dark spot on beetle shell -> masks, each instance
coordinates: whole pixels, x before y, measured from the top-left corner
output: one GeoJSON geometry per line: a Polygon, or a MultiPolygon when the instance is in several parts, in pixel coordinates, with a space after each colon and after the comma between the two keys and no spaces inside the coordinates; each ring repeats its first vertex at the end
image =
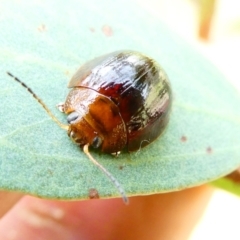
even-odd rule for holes
{"type": "Polygon", "coordinates": [[[187,141],[187,137],[183,135],[181,138],[181,142],[186,142],[187,141]]]}
{"type": "Polygon", "coordinates": [[[92,188],[90,189],[89,190],[89,194],[88,195],[90,199],[99,199],[100,197],[99,198],[99,194],[97,190],[98,189],[92,188]]]}
{"type": "Polygon", "coordinates": [[[213,150],[210,146],[208,147],[207,147],[206,151],[208,154],[212,154],[213,150]]]}
{"type": "Polygon", "coordinates": [[[46,30],[46,25],[42,24],[39,26],[38,26],[37,30],[40,32],[46,32],[47,28],[46,30]]]}
{"type": "Polygon", "coordinates": [[[95,28],[91,27],[88,29],[92,32],[95,32],[95,28]]]}
{"type": "Polygon", "coordinates": [[[104,25],[102,28],[102,32],[103,32],[105,36],[109,37],[113,35],[113,31],[111,27],[108,25],[104,25]]]}

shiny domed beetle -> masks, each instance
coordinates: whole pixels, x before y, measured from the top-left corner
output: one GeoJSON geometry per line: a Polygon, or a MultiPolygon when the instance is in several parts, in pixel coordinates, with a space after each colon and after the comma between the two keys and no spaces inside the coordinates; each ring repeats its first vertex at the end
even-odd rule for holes
{"type": "Polygon", "coordinates": [[[65,103],[59,107],[68,115],[67,119],[69,124],[68,134],[74,141],[83,146],[87,143],[107,153],[116,153],[126,148],[128,152],[135,151],[156,139],[162,132],[168,122],[171,104],[171,90],[165,73],[155,61],[139,53],[131,51],[118,51],[97,58],[81,66],[69,82],[69,87],[73,88],[68,95],[65,103]]]}
{"type": "Polygon", "coordinates": [[[68,126],[63,124],[55,117],[44,103],[34,94],[32,90],[17,78],[8,72],[8,74],[23,85],[38,101],[45,109],[48,113],[62,128],[67,129],[69,137],[76,143],[82,147],[88,156],[111,180],[117,187],[126,202],[128,201],[123,190],[117,180],[91,156],[87,149],[89,145],[106,153],[111,153],[116,155],[125,148],[129,152],[138,150],[155,140],[163,131],[168,122],[172,100],[172,94],[166,73],[154,60],[135,51],[118,51],[97,58],[81,66],[69,82],[69,87],[72,88],[63,104],[58,105],[59,109],[67,115],[68,126]]]}

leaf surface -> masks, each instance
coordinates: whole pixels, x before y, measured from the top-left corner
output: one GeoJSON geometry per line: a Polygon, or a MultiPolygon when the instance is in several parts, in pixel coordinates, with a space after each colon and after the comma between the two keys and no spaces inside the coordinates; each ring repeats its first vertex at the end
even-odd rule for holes
{"type": "Polygon", "coordinates": [[[97,189],[101,197],[111,197],[119,195],[116,189],[99,169],[94,166],[77,146],[72,143],[65,132],[57,126],[28,92],[10,78],[6,73],[8,71],[17,76],[33,89],[62,122],[66,122],[65,116],[56,110],[55,105],[64,101],[68,92],[67,83],[78,67],[86,61],[109,52],[124,49],[130,49],[142,52],[157,60],[167,73],[170,79],[174,95],[173,105],[170,123],[162,136],[149,146],[134,153],[123,153],[117,158],[96,152],[92,153],[95,158],[117,178],[129,196],[174,191],[201,184],[218,178],[232,171],[240,165],[240,95],[228,82],[219,71],[183,40],[169,30],[157,19],[148,14],[135,3],[130,1],[95,1],[71,0],[67,2],[54,0],[47,1],[3,0],[0,4],[1,13],[0,22],[0,99],[1,103],[0,114],[0,185],[1,189],[18,190],[42,197],[66,199],[88,199],[88,191],[92,188],[97,189]]]}

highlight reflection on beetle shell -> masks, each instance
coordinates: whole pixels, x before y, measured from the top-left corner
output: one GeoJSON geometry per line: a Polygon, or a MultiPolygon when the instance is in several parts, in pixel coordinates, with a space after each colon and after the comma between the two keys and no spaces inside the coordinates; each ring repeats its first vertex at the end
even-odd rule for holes
{"type": "Polygon", "coordinates": [[[120,151],[125,148],[129,151],[135,151],[145,146],[155,140],[163,131],[168,123],[172,99],[172,94],[168,78],[165,72],[153,59],[134,51],[118,51],[97,58],[88,62],[80,67],[69,83],[69,87],[73,88],[70,92],[66,100],[64,107],[65,113],[78,112],[78,120],[71,123],[69,132],[74,131],[75,137],[81,145],[92,142],[98,135],[103,141],[101,147],[101,151],[112,153],[120,151]]]}

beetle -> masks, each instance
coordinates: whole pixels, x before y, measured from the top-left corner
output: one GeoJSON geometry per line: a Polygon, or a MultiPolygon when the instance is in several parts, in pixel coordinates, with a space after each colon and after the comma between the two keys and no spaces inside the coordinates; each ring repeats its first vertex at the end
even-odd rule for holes
{"type": "Polygon", "coordinates": [[[101,165],[91,156],[88,150],[88,146],[99,149],[103,152],[117,155],[124,149],[129,152],[136,151],[154,141],[164,130],[169,120],[172,102],[172,93],[170,84],[167,75],[164,70],[160,67],[156,61],[136,51],[125,50],[114,52],[101,56],[90,61],[81,66],[73,76],[69,83],[68,87],[72,88],[67,97],[64,103],[58,104],[58,109],[68,115],[67,118],[68,125],[61,123],[52,113],[39,97],[23,82],[8,72],[9,75],[24,86],[43,107],[52,118],[61,127],[67,130],[69,137],[77,144],[82,147],[85,153],[93,163],[99,167],[110,179],[116,186],[122,195],[125,202],[128,201],[123,189],[115,178],[101,165]]]}
{"type": "Polygon", "coordinates": [[[99,148],[102,152],[111,153],[117,153],[126,148],[127,151],[131,152],[147,145],[157,138],[163,131],[169,119],[170,110],[172,98],[171,90],[167,76],[161,67],[152,59],[137,52],[131,51],[118,51],[100,57],[88,62],[79,68],[70,81],[68,87],[73,89],[69,93],[64,104],[59,106],[62,111],[68,115],[67,120],[69,124],[68,135],[77,143],[82,146],[88,143],[95,148],[99,148]]]}

